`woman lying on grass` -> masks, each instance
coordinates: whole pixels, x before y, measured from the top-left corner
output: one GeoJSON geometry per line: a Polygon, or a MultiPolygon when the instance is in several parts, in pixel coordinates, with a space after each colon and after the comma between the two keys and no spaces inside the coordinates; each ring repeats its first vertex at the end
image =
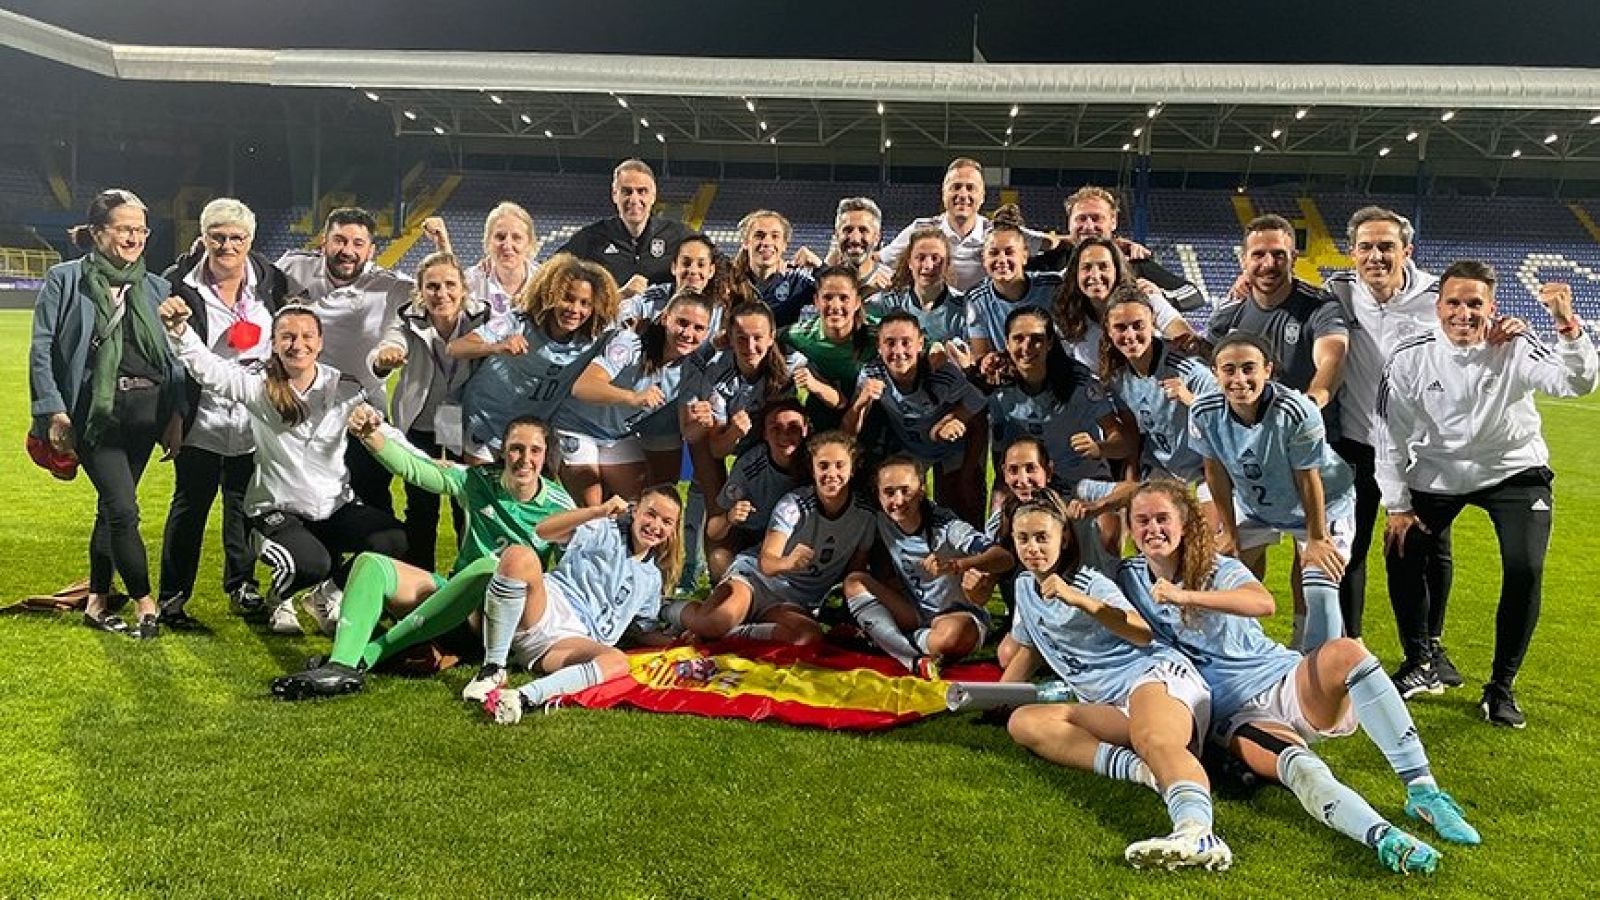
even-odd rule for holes
{"type": "Polygon", "coordinates": [[[540,538],[566,546],[560,562],[547,573],[535,551],[521,546],[508,547],[490,584],[484,609],[485,659],[483,672],[463,691],[466,699],[482,698],[487,712],[500,724],[516,724],[524,713],[627,672],[627,656],[614,648],[627,632],[653,629],[665,586],[675,584],[682,563],[681,502],[674,485],[648,487],[630,515],[627,503],[617,496],[600,505],[554,514],[537,527],[540,538]],[[507,661],[544,674],[512,693],[502,689],[507,661]]]}
{"type": "Polygon", "coordinates": [[[348,428],[385,467],[409,485],[460,500],[468,518],[454,567],[448,579],[384,555],[366,552],[357,557],[347,581],[331,654],[323,664],[272,681],[272,694],[290,700],[350,693],[362,688],[363,672],[402,649],[458,629],[483,605],[485,592],[499,564],[498,556],[509,547],[531,547],[550,556],[554,553],[535,527],[554,513],[573,510],[573,501],[558,483],[542,476],[549,442],[549,426],[529,416],[510,420],[501,437],[503,464],[470,466],[435,462],[417,453],[392,426],[384,426],[377,410],[363,404],[350,414],[348,428]],[[387,633],[373,637],[385,612],[400,620],[387,633]]]}
{"type": "Polygon", "coordinates": [[[1212,830],[1213,813],[1208,778],[1194,752],[1206,728],[1210,701],[1206,685],[1187,658],[1169,647],[1151,644],[1150,628],[1109,579],[1081,563],[1081,554],[1061,501],[1047,491],[1018,509],[1013,520],[1014,545],[1024,570],[1017,578],[1013,639],[1017,647],[1004,671],[1004,682],[1026,682],[1043,661],[1070,687],[1079,703],[1026,705],[1012,714],[1007,728],[1015,741],[1049,761],[1148,786],[1162,795],[1174,828],[1170,835],[1132,843],[1124,857],[1135,866],[1229,868],[1232,858],[1229,848],[1212,830]]]}
{"type": "Polygon", "coordinates": [[[1240,560],[1215,554],[1210,529],[1197,501],[1180,481],[1160,480],[1144,485],[1133,497],[1130,508],[1133,537],[1140,554],[1124,562],[1117,576],[1120,587],[1163,644],[1181,650],[1198,668],[1212,690],[1213,735],[1259,775],[1287,786],[1309,813],[1333,829],[1372,848],[1386,867],[1401,874],[1434,871],[1441,857],[1436,850],[1388,822],[1358,794],[1335,779],[1325,762],[1308,749],[1310,742],[1351,734],[1359,723],[1407,787],[1406,814],[1430,823],[1445,841],[1472,845],[1481,839],[1452,798],[1438,787],[1416,728],[1399,693],[1374,656],[1355,640],[1340,637],[1324,643],[1303,657],[1267,637],[1255,617],[1273,613],[1273,598],[1240,560]]]}

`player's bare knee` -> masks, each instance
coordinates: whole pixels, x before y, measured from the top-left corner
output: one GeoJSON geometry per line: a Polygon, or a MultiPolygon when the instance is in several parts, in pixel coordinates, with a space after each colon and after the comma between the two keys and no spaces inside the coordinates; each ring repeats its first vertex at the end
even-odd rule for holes
{"type": "Polygon", "coordinates": [[[543,574],[542,566],[536,552],[530,548],[522,545],[510,545],[502,551],[496,569],[496,574],[524,581],[539,577],[543,574]]]}

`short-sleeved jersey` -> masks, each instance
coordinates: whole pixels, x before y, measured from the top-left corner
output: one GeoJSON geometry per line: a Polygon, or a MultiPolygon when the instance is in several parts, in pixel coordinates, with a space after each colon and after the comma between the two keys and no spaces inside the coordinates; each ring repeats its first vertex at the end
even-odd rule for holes
{"type": "Polygon", "coordinates": [[[742,531],[759,533],[765,531],[779,500],[799,486],[798,475],[783,470],[773,463],[768,446],[763,442],[759,442],[740,454],[730,469],[724,486],[717,499],[717,506],[727,511],[736,503],[742,500],[750,502],[754,510],[745,522],[734,527],[742,531]]]}
{"type": "Polygon", "coordinates": [[[1014,302],[999,294],[991,279],[985,278],[967,293],[967,316],[966,335],[969,340],[986,339],[996,349],[1005,347],[1005,321],[1014,310],[1026,307],[1035,307],[1050,312],[1064,279],[1058,272],[1025,272],[1027,287],[1022,298],[1014,302]]]}
{"type": "Polygon", "coordinates": [[[873,296],[866,304],[866,313],[870,321],[876,322],[891,312],[907,312],[918,318],[928,343],[942,343],[953,338],[966,342],[968,306],[965,295],[946,286],[931,306],[924,307],[913,288],[895,291],[884,291],[873,296]]]}
{"type": "MultiPolygon", "coordinates": [[[[1083,702],[1115,704],[1125,701],[1138,679],[1160,662],[1183,662],[1179,652],[1152,642],[1148,647],[1139,647],[1114,634],[1092,616],[1063,601],[1043,598],[1035,575],[1024,570],[1015,580],[1015,612],[1011,636],[1018,644],[1034,649],[1083,702]]],[[[1067,580],[1073,588],[1118,609],[1133,610],[1132,606],[1110,579],[1093,569],[1081,567],[1067,580]]]]}
{"type": "MultiPolygon", "coordinates": [[[[842,581],[853,557],[869,550],[875,535],[875,511],[864,498],[852,494],[843,510],[834,518],[824,514],[814,488],[804,487],[788,493],[776,504],[767,529],[787,536],[783,553],[790,553],[798,544],[804,544],[814,551],[812,562],[804,569],[773,577],[761,576],[770,588],[788,602],[815,610],[820,607],[828,592],[842,581]]],[[[743,554],[758,559],[759,547],[743,554]]]]}
{"type": "Polygon", "coordinates": [[[610,378],[612,385],[628,391],[640,391],[652,386],[658,387],[665,396],[665,403],[654,410],[619,403],[593,403],[572,398],[560,407],[556,416],[556,428],[584,435],[600,442],[613,443],[634,434],[676,433],[679,423],[676,403],[688,357],[683,357],[647,372],[643,346],[639,333],[633,329],[625,329],[615,333],[593,360],[610,378]]]}
{"type": "MultiPolygon", "coordinates": [[[[741,411],[746,412],[755,424],[765,404],[773,400],[796,395],[793,383],[777,386],[771,385],[762,373],[751,379],[739,370],[735,353],[730,349],[716,349],[709,342],[687,360],[679,395],[684,403],[699,401],[709,402],[714,421],[720,426],[726,425],[730,417],[741,411]]],[[[790,352],[784,355],[790,372],[805,362],[800,353],[790,352]]],[[[753,428],[745,441],[759,440],[758,429],[753,428]]],[[[776,347],[771,352],[783,352],[776,347]]]]}
{"type": "MultiPolygon", "coordinates": [[[[861,367],[876,354],[873,334],[859,327],[842,341],[834,341],[823,332],[821,319],[817,318],[785,328],[780,334],[780,342],[785,349],[798,353],[805,367],[838,390],[847,398],[858,379],[861,367]]],[[[811,420],[811,433],[838,427],[843,411],[826,407],[819,402],[808,399],[806,408],[811,420]]]]}
{"type": "MultiPolygon", "coordinates": [[[[1067,353],[1096,373],[1101,372],[1101,350],[1103,327],[1099,321],[1092,319],[1085,323],[1084,335],[1076,340],[1063,339],[1062,344],[1067,353]]],[[[1171,324],[1182,319],[1181,314],[1169,303],[1159,295],[1146,295],[1154,312],[1154,327],[1157,335],[1163,335],[1171,324]]]]}
{"type": "Polygon", "coordinates": [[[494,354],[483,358],[462,391],[463,417],[470,436],[477,443],[498,449],[506,423],[519,416],[532,415],[547,423],[553,423],[558,410],[570,395],[572,386],[601,344],[601,340],[574,335],[568,342],[556,342],[529,319],[518,312],[497,326],[492,319],[474,332],[485,343],[498,343],[518,333],[528,342],[528,352],[522,355],[494,354]]]}
{"type": "Polygon", "coordinates": [[[924,504],[921,528],[911,533],[904,532],[886,513],[878,512],[876,517],[877,535],[910,599],[917,605],[923,624],[965,599],[959,573],[931,577],[921,563],[931,554],[947,560],[978,555],[994,545],[990,539],[946,508],[924,504]]]}
{"type": "Polygon", "coordinates": [[[761,282],[751,279],[751,286],[759,298],[769,305],[780,328],[815,316],[814,302],[816,290],[816,282],[811,268],[794,267],[773,275],[761,282]]]}
{"type": "Polygon", "coordinates": [[[1253,518],[1277,530],[1304,529],[1306,520],[1293,472],[1316,469],[1320,473],[1329,522],[1354,512],[1353,476],[1348,466],[1333,451],[1326,439],[1322,417],[1312,401],[1296,390],[1269,383],[1258,401],[1256,424],[1247,426],[1231,411],[1222,393],[1214,392],[1197,397],[1190,409],[1190,435],[1195,452],[1224,465],[1232,482],[1236,502],[1253,518]]]}
{"type": "Polygon", "coordinates": [[[881,414],[898,448],[924,463],[941,461],[964,453],[964,442],[935,440],[931,435],[932,428],[947,415],[959,409],[975,414],[983,410],[988,402],[971,384],[961,370],[949,361],[934,369],[924,360],[920,363],[911,389],[903,389],[888,372],[882,361],[875,359],[862,368],[856,387],[857,391],[870,378],[884,382],[884,388],[876,404],[876,412],[881,414]]]}
{"type": "Polygon", "coordinates": [[[1071,448],[1070,437],[1084,431],[1097,439],[1103,436],[1099,420],[1115,412],[1115,407],[1103,385],[1079,362],[1069,361],[1070,397],[1063,402],[1048,384],[1035,394],[1018,384],[1004,385],[989,396],[989,414],[993,447],[998,453],[1019,437],[1030,436],[1043,440],[1050,453],[1057,486],[1069,488],[1083,478],[1109,477],[1109,467],[1105,461],[1084,457],[1071,448]]]}
{"type": "MultiPolygon", "coordinates": [[[[1214,345],[1229,333],[1240,331],[1262,337],[1271,347],[1275,360],[1275,378],[1282,384],[1300,391],[1308,389],[1315,375],[1314,344],[1320,338],[1336,335],[1349,335],[1342,306],[1331,294],[1295,278],[1290,295],[1276,307],[1267,310],[1250,297],[1226,303],[1214,309],[1206,325],[1206,339],[1214,345]]],[[[1337,396],[1321,413],[1331,434],[1337,437],[1340,417],[1337,396]]]]}
{"type": "Polygon", "coordinates": [[[561,560],[546,578],[556,584],[593,639],[608,646],[615,645],[635,618],[653,618],[659,613],[662,590],[662,574],[650,556],[643,559],[634,558],[629,536],[630,522],[624,518],[591,520],[578,527],[568,542],[561,560]]]}
{"type": "Polygon", "coordinates": [[[1161,382],[1174,378],[1179,379],[1195,397],[1218,391],[1218,385],[1210,370],[1200,360],[1174,353],[1160,337],[1153,341],[1153,355],[1150,375],[1141,376],[1129,366],[1120,370],[1109,385],[1118,403],[1132,413],[1141,436],[1141,464],[1145,472],[1164,472],[1185,481],[1193,481],[1203,477],[1203,460],[1191,444],[1189,425],[1189,407],[1166,395],[1161,382]]]}
{"type": "MultiPolygon", "coordinates": [[[[1212,717],[1223,722],[1248,701],[1277,683],[1301,662],[1301,655],[1271,640],[1253,618],[1197,608],[1185,610],[1173,605],[1157,603],[1152,596],[1154,580],[1145,557],[1139,556],[1123,561],[1116,578],[1123,593],[1152,629],[1158,642],[1177,649],[1192,661],[1212,691],[1212,717]]],[[[1257,581],[1245,565],[1237,559],[1218,555],[1208,583],[1197,590],[1228,591],[1257,581]]]]}

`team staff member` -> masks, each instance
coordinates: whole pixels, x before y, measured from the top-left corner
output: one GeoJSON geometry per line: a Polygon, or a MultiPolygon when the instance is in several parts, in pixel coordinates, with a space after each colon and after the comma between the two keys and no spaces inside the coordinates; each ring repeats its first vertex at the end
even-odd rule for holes
{"type": "Polygon", "coordinates": [[[1540,609],[1544,560],[1552,527],[1552,474],[1533,392],[1569,398],[1589,394],[1600,384],[1600,357],[1573,310],[1572,292],[1567,284],[1545,283],[1538,297],[1554,321],[1559,339],[1554,349],[1526,334],[1497,345],[1486,341],[1495,312],[1496,275],[1489,265],[1471,260],[1454,263],[1440,277],[1437,310],[1441,328],[1398,346],[1387,367],[1377,406],[1388,438],[1378,449],[1377,476],[1388,517],[1385,534],[1386,560],[1394,582],[1395,611],[1404,650],[1411,660],[1425,660],[1429,651],[1429,604],[1446,602],[1425,592],[1426,568],[1438,535],[1469,503],[1487,511],[1500,544],[1502,575],[1493,667],[1479,706],[1490,723],[1520,728],[1526,723],[1512,686],[1530,642],[1540,609]]]}
{"type": "MultiPolygon", "coordinates": [[[[516,300],[531,279],[538,266],[533,260],[539,245],[532,217],[521,205],[503,200],[489,212],[484,222],[483,241],[484,256],[465,271],[468,295],[487,307],[489,324],[496,330],[503,330],[517,308],[516,300]]],[[[422,227],[439,251],[455,253],[444,220],[435,215],[425,220],[422,227]]]]}
{"type": "Polygon", "coordinates": [[[881,241],[882,213],[877,203],[869,197],[847,197],[839,201],[836,214],[834,242],[839,255],[839,263],[854,267],[864,290],[869,294],[888,289],[894,269],[880,260],[878,254],[881,241]]]}
{"type": "Polygon", "coordinates": [[[657,185],[652,169],[640,159],[626,159],[613,172],[612,198],[619,215],[590,224],[579,230],[558,250],[599,264],[610,272],[626,298],[642,292],[648,284],[670,281],[672,264],[679,242],[695,232],[679,221],[651,215],[657,196],[657,185]]]}
{"type": "Polygon", "coordinates": [[[139,532],[138,483],[158,439],[172,452],[177,449],[185,388],[182,370],[165,345],[157,319],[157,305],[166,299],[169,283],[145,270],[144,254],[148,230],[145,205],[130,191],[112,188],[96,195],[89,204],[86,222],[68,232],[75,245],[89,252],[79,259],[51,267],[35,306],[30,354],[31,438],[47,440],[56,454],[74,453],[97,492],[97,512],[90,540],[90,580],[84,620],[89,627],[122,633],[128,625],[105,612],[114,572],[120,573],[127,594],[136,600],[139,637],[154,638],[159,632],[157,603],[151,596],[145,545],[139,532]]]}
{"type": "MultiPolygon", "coordinates": [[[[913,233],[924,228],[937,227],[944,233],[951,245],[951,285],[961,292],[968,292],[985,277],[984,250],[991,231],[991,220],[978,213],[986,197],[982,165],[972,158],[958,157],[949,164],[942,185],[943,212],[938,216],[918,218],[907,226],[879,254],[880,260],[892,269],[909,247],[913,233]]],[[[1037,231],[1023,230],[1027,255],[1053,245],[1056,239],[1037,231]]]]}
{"type": "MultiPolygon", "coordinates": [[[[255,556],[250,545],[244,498],[255,467],[249,412],[242,405],[201,390],[199,383],[190,379],[182,451],[174,459],[174,487],[163,538],[159,595],[161,625],[177,629],[192,629],[200,624],[184,610],[193,593],[210,509],[220,487],[222,494],[223,588],[236,612],[259,612],[263,603],[255,576],[255,556]]],[[[252,250],[257,218],[246,205],[230,197],[209,201],[199,217],[203,247],[178,260],[164,275],[175,295],[190,306],[190,326],[215,355],[245,367],[261,367],[271,352],[272,316],[284,301],[287,279],[265,256],[252,250]]]]}
{"type": "MultiPolygon", "coordinates": [[[[324,328],[323,361],[362,389],[379,409],[387,409],[384,384],[369,365],[369,356],[402,306],[411,300],[413,280],[374,264],[376,220],[369,211],[348,206],[330,211],[323,231],[321,251],[288,251],[276,264],[288,279],[290,294],[303,295],[324,328]]],[[[350,474],[350,487],[365,504],[392,514],[391,477],[352,437],[346,444],[346,465],[350,474]]],[[[345,385],[344,393],[354,394],[353,385],[345,385]]]]}
{"type": "MultiPolygon", "coordinates": [[[[1083,187],[1066,198],[1064,204],[1068,222],[1068,231],[1065,241],[1052,249],[1041,253],[1029,261],[1027,269],[1037,271],[1060,271],[1066,268],[1073,250],[1086,239],[1113,240],[1118,224],[1118,205],[1115,196],[1106,189],[1092,185],[1083,187]]],[[[1178,310],[1186,312],[1203,308],[1206,298],[1191,282],[1163,267],[1150,256],[1147,249],[1124,239],[1116,239],[1120,248],[1130,256],[1129,261],[1134,277],[1155,287],[1162,298],[1178,310]]]]}
{"type": "MultiPolygon", "coordinates": [[[[1355,478],[1356,506],[1352,555],[1340,586],[1340,603],[1347,636],[1360,638],[1366,585],[1366,561],[1378,511],[1379,493],[1375,475],[1375,448],[1383,443],[1383,426],[1376,414],[1378,388],[1384,366],[1398,345],[1437,326],[1438,278],[1417,268],[1412,259],[1414,230],[1407,218],[1381,207],[1369,206],[1354,213],[1347,227],[1354,267],[1353,271],[1336,273],[1327,280],[1324,288],[1339,301],[1349,328],[1349,344],[1339,396],[1341,437],[1333,442],[1334,449],[1349,465],[1355,478]]],[[[1445,684],[1458,687],[1463,682],[1438,641],[1444,603],[1429,604],[1436,614],[1430,624],[1432,665],[1404,667],[1394,674],[1404,696],[1445,684]]],[[[1449,533],[1437,535],[1439,552],[1431,557],[1427,585],[1430,596],[1442,597],[1450,578],[1449,533]]]]}

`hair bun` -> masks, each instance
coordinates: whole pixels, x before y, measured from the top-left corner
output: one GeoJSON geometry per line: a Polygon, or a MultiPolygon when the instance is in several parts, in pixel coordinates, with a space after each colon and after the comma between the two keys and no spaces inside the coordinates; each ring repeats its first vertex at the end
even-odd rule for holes
{"type": "Polygon", "coordinates": [[[1013,203],[1007,203],[995,210],[991,217],[991,222],[993,226],[1002,228],[1020,230],[1025,227],[1025,222],[1019,207],[1013,203]]]}

